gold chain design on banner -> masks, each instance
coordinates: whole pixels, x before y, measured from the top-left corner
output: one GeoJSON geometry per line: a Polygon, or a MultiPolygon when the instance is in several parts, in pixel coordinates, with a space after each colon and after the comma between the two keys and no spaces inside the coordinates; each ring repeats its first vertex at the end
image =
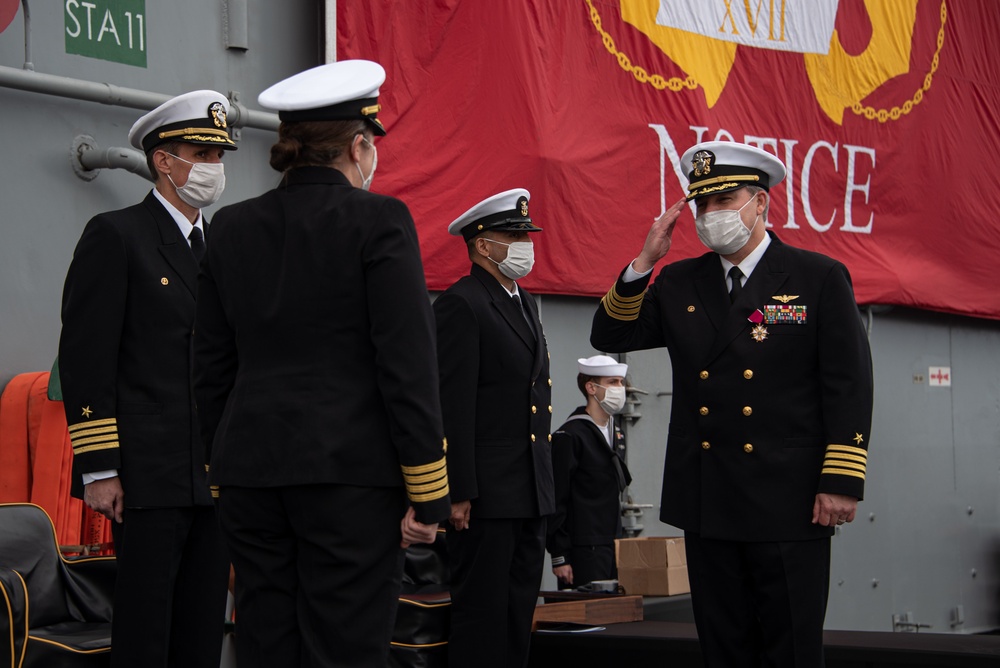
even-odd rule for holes
{"type": "Polygon", "coordinates": [[[668,87],[674,92],[679,92],[683,87],[693,91],[698,85],[694,78],[689,76],[684,79],[673,77],[667,79],[659,74],[648,74],[644,68],[633,64],[627,55],[617,50],[613,39],[602,27],[601,17],[590,0],[585,0],[590,9],[590,17],[596,29],[600,34],[604,45],[608,52],[615,56],[619,64],[625,71],[629,72],[641,83],[648,83],[660,91],[668,87]]]}
{"type": "MultiPolygon", "coordinates": [[[[697,81],[691,75],[683,79],[676,77],[666,78],[659,74],[649,74],[642,66],[634,65],[625,53],[618,51],[610,34],[603,30],[600,15],[590,0],[585,0],[589,8],[591,20],[601,36],[604,46],[617,60],[621,68],[630,73],[641,83],[648,83],[660,91],[666,88],[678,93],[683,87],[692,90],[698,87],[697,81]]],[[[914,93],[913,97],[902,105],[889,109],[878,109],[858,103],[850,107],[855,114],[862,115],[869,120],[877,120],[882,123],[892,120],[897,120],[922,101],[924,93],[930,89],[933,77],[939,65],[939,57],[944,41],[944,31],[947,15],[946,0],[942,0],[940,9],[941,23],[937,39],[936,50],[932,60],[931,68],[925,77],[923,86],[914,93]]]]}
{"type": "Polygon", "coordinates": [[[851,109],[853,113],[864,116],[868,120],[877,120],[881,123],[885,123],[889,120],[898,120],[902,115],[910,113],[913,107],[922,101],[924,93],[930,89],[933,77],[939,65],[939,57],[944,42],[945,26],[947,15],[946,0],[942,0],[940,8],[941,24],[937,37],[936,50],[932,59],[930,71],[925,75],[922,88],[918,88],[910,100],[905,101],[902,106],[896,106],[889,110],[883,108],[877,110],[870,106],[864,106],[859,103],[852,105],[851,109]]]}

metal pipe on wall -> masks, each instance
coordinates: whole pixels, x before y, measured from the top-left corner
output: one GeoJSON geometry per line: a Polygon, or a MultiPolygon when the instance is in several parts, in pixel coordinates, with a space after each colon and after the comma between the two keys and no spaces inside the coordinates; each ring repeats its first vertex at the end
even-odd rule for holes
{"type": "Polygon", "coordinates": [[[148,180],[152,181],[145,157],[141,152],[123,147],[111,147],[104,149],[99,148],[81,151],[79,157],[81,165],[88,170],[97,170],[105,168],[116,169],[122,169],[142,176],[148,180]]]}
{"type": "Polygon", "coordinates": [[[25,61],[22,69],[32,71],[34,68],[31,57],[31,41],[30,37],[31,29],[31,18],[28,0],[22,0],[22,5],[24,17],[24,21],[25,61]]]}
{"type": "MultiPolygon", "coordinates": [[[[146,110],[151,110],[174,96],[164,94],[122,87],[111,84],[82,80],[8,67],[0,66],[0,87],[10,88],[74,99],[96,102],[111,105],[146,110]]],[[[249,109],[238,103],[232,101],[229,119],[230,125],[234,127],[248,127],[276,131],[280,123],[277,114],[249,109]]]]}
{"type": "Polygon", "coordinates": [[[153,180],[147,164],[146,156],[143,152],[127,147],[117,147],[101,148],[95,139],[88,135],[78,135],[74,140],[70,149],[71,166],[78,177],[86,181],[90,181],[98,177],[101,169],[122,169],[141,176],[149,181],[153,180]]]}
{"type": "Polygon", "coordinates": [[[323,52],[324,63],[331,63],[337,61],[337,47],[336,40],[337,34],[336,7],[337,3],[336,0],[325,0],[324,5],[324,21],[322,39],[324,54],[323,52]]]}

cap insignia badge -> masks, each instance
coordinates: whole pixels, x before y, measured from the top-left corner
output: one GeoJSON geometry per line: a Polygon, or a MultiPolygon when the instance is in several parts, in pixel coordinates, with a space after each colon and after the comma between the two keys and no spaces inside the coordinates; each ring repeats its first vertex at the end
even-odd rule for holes
{"type": "Polygon", "coordinates": [[[760,324],[758,324],[752,328],[751,332],[751,336],[755,342],[762,342],[768,338],[768,332],[767,328],[760,324]]]}
{"type": "Polygon", "coordinates": [[[694,170],[694,176],[699,177],[709,174],[711,172],[712,160],[714,159],[714,155],[708,151],[697,151],[694,156],[692,162],[694,170]]]}
{"type": "Polygon", "coordinates": [[[771,298],[784,304],[786,304],[793,300],[798,299],[799,295],[788,295],[782,294],[784,295],[775,295],[771,298]]]}
{"type": "Polygon", "coordinates": [[[224,105],[220,102],[214,102],[208,107],[208,112],[214,124],[218,128],[227,128],[227,115],[224,105]]]}
{"type": "Polygon", "coordinates": [[[528,215],[528,200],[522,197],[519,201],[520,216],[527,217],[528,215]]]}

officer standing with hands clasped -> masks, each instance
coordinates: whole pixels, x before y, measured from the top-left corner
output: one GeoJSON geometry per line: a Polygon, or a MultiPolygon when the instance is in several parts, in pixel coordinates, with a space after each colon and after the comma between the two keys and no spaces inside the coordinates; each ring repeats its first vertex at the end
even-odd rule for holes
{"type": "Polygon", "coordinates": [[[681,163],[690,169],[687,200],[695,199],[697,234],[712,253],[668,264],[646,290],[654,265],[670,251],[673,230],[686,202],[678,201],[653,223],[642,250],[603,299],[594,317],[591,344],[601,350],[620,352],[666,346],[673,369],[673,397],[662,490],[660,519],[684,530],[695,620],[706,665],[729,668],[762,665],[815,667],[823,665],[822,635],[828,592],[831,537],[836,526],[853,520],[864,489],[873,393],[870,351],[846,267],[829,257],[787,246],[766,229],[769,193],[786,175],[782,162],[763,150],[734,142],[704,142],[686,150],[681,163]]]}
{"type": "Polygon", "coordinates": [[[369,668],[386,664],[401,584],[405,545],[433,541],[450,508],[434,340],[434,327],[414,223],[403,201],[369,192],[377,164],[376,136],[385,136],[378,97],[386,72],[372,61],[346,60],[303,71],[268,88],[258,96],[262,107],[278,110],[281,123],[269,164],[283,176],[277,188],[219,211],[200,279],[196,339],[196,389],[205,442],[211,452],[210,482],[217,491],[220,522],[233,559],[236,578],[237,653],[239,666],[328,666],[369,668]]]}
{"type": "Polygon", "coordinates": [[[547,548],[550,553],[553,571],[561,585],[582,586],[596,580],[609,580],[617,577],[613,542],[622,535],[620,495],[632,480],[623,458],[625,447],[624,436],[613,420],[624,408],[626,400],[625,376],[629,367],[603,354],[578,360],[577,385],[586,400],[553,435],[553,462],[556,502],[556,511],[548,520],[547,548]]]}
{"type": "Polygon", "coordinates": [[[474,206],[448,226],[450,234],[463,236],[472,265],[470,272],[434,301],[441,377],[441,396],[453,503],[447,537],[451,574],[451,634],[449,640],[449,665],[455,668],[521,667],[527,663],[532,618],[544,565],[545,517],[554,510],[550,435],[551,389],[546,343],[534,298],[516,283],[533,268],[534,254],[529,235],[540,231],[528,215],[529,191],[516,189],[496,194],[474,206]]]}
{"type": "Polygon", "coordinates": [[[66,414],[73,446],[74,484],[84,483],[82,495],[88,505],[111,519],[118,567],[114,601],[112,667],[197,666],[218,667],[221,655],[228,566],[208,488],[192,390],[192,340],[199,259],[204,252],[208,225],[200,210],[216,202],[225,187],[222,154],[236,148],[227,131],[228,100],[217,91],[199,90],[175,97],[137,120],[129,133],[130,144],[145,152],[155,187],[142,203],[92,218],[82,234],[67,275],[63,296],[59,362],[66,414]]]}

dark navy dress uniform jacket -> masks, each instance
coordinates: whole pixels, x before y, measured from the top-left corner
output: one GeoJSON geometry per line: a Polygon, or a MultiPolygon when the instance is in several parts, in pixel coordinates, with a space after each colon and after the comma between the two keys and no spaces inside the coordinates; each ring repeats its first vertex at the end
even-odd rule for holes
{"type": "Polygon", "coordinates": [[[591,343],[599,350],[616,352],[666,347],[672,363],[673,395],[661,500],[661,520],[707,538],[741,541],[787,541],[831,536],[834,529],[810,523],[815,494],[822,492],[863,498],[873,394],[870,349],[846,268],[831,258],[785,245],[772,235],[771,243],[745,285],[736,303],[730,306],[719,258],[715,253],[666,265],[647,291],[648,278],[627,283],[619,278],[594,315],[591,343]],[[805,307],[802,324],[754,322],[756,312],[781,305],[805,307]]]}

